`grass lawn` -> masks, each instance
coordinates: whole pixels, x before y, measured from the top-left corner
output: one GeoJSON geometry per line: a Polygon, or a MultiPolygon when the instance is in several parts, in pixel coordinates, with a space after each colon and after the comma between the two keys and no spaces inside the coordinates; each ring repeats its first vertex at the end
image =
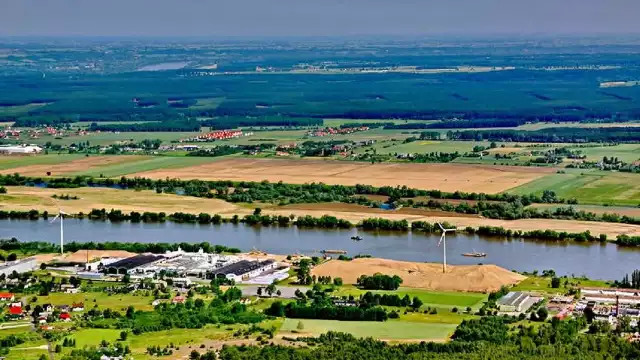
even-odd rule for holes
{"type": "Polygon", "coordinates": [[[300,333],[306,333],[316,336],[331,331],[336,331],[349,333],[357,337],[372,337],[377,339],[394,340],[416,339],[435,340],[444,340],[450,336],[456,328],[457,324],[418,323],[399,320],[392,320],[384,322],[349,321],[298,319],[286,319],[281,328],[281,332],[289,332],[296,331],[300,333]],[[299,331],[298,326],[299,321],[303,324],[303,329],[299,331]]]}
{"type": "Polygon", "coordinates": [[[120,311],[125,311],[129,305],[134,306],[136,310],[142,310],[149,311],[154,309],[151,303],[154,299],[151,297],[127,294],[123,294],[109,295],[105,293],[97,292],[91,292],[87,293],[72,294],[58,293],[52,293],[47,296],[37,296],[37,303],[31,304],[32,308],[36,304],[43,304],[50,303],[54,305],[71,305],[75,302],[84,302],[86,310],[93,308],[94,305],[98,305],[99,308],[108,308],[120,311]]]}
{"type": "Polygon", "coordinates": [[[155,157],[144,157],[135,161],[119,163],[100,167],[100,168],[81,171],[71,174],[74,175],[85,175],[97,177],[101,175],[104,177],[117,177],[133,173],[163,169],[171,169],[192,166],[214,161],[217,158],[176,156],[157,156],[155,157]]]}
{"type": "MultiPolygon", "coordinates": [[[[375,293],[385,294],[396,294],[401,297],[408,295],[412,298],[416,296],[424,303],[423,308],[428,307],[434,307],[449,310],[454,307],[464,310],[466,307],[479,308],[486,299],[487,295],[476,293],[450,292],[443,292],[404,288],[400,287],[397,291],[371,291],[375,293]]],[[[339,288],[334,294],[338,296],[349,295],[358,296],[367,292],[366,290],[361,290],[352,286],[344,286],[339,288]]]]}
{"type": "Polygon", "coordinates": [[[564,285],[567,279],[570,287],[610,287],[610,284],[602,280],[585,280],[573,278],[561,278],[561,284],[560,288],[551,288],[551,277],[537,277],[531,276],[522,281],[511,289],[513,291],[534,291],[550,293],[564,293],[567,289],[564,285]]]}
{"type": "Polygon", "coordinates": [[[48,351],[45,349],[36,349],[22,350],[15,348],[11,348],[9,352],[4,359],[9,360],[37,360],[43,355],[47,356],[48,360],[48,351]]]}
{"type": "MultiPolygon", "coordinates": [[[[27,322],[27,326],[23,326],[10,328],[4,328],[0,329],[0,338],[3,338],[10,335],[15,335],[29,333],[31,332],[31,324],[27,322]]],[[[14,323],[5,323],[4,326],[13,326],[18,325],[18,322],[14,323]]]]}
{"type": "Polygon", "coordinates": [[[554,190],[559,197],[567,199],[575,198],[582,204],[601,204],[635,206],[640,205],[640,174],[595,171],[591,170],[570,170],[563,174],[551,174],[521,186],[508,190],[508,192],[518,194],[528,194],[533,193],[540,194],[545,190],[554,190]]]}

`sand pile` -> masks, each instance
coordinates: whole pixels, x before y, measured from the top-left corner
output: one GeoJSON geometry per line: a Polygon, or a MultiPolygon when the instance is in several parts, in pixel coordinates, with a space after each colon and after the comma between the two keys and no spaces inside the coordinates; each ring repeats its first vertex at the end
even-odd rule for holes
{"type": "Polygon", "coordinates": [[[448,265],[446,275],[442,271],[442,264],[409,262],[372,258],[362,258],[346,261],[332,260],[318,266],[312,270],[312,274],[319,276],[341,277],[345,284],[355,284],[360,275],[372,275],[376,273],[400,276],[403,280],[402,286],[416,288],[445,291],[488,292],[498,290],[501,286],[516,284],[526,277],[495,265],[448,265]]]}
{"type": "Polygon", "coordinates": [[[58,258],[58,261],[85,263],[88,257],[89,261],[98,258],[109,257],[126,258],[131,257],[137,255],[137,254],[126,251],[118,250],[80,250],[70,254],[65,254],[64,258],[58,258]]]}

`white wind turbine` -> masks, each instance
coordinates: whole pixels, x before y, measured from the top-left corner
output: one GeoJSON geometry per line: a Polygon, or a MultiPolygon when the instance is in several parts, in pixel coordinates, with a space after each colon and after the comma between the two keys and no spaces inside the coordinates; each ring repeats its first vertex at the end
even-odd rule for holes
{"type": "Polygon", "coordinates": [[[443,273],[446,273],[446,233],[449,232],[453,232],[457,230],[454,228],[450,229],[446,229],[439,223],[437,223],[440,228],[441,228],[442,232],[442,233],[438,246],[438,248],[442,242],[443,246],[443,273]]]}
{"type": "Polygon", "coordinates": [[[64,238],[63,225],[63,219],[64,215],[69,215],[60,209],[59,208],[59,212],[56,216],[51,222],[51,223],[55,222],[59,217],[60,221],[60,247],[61,255],[63,255],[64,238]]]}

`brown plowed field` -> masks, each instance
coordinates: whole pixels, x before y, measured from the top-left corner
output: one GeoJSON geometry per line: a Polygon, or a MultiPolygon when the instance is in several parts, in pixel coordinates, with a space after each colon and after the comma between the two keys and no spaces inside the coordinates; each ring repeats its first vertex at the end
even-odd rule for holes
{"type": "Polygon", "coordinates": [[[302,183],[320,182],[345,185],[366,184],[376,186],[404,186],[422,189],[437,189],[450,192],[458,191],[473,192],[498,193],[514,187],[522,185],[553,172],[553,169],[505,166],[497,166],[458,164],[428,164],[386,163],[374,164],[358,162],[309,160],[255,159],[235,158],[200,165],[176,169],[157,170],[132,174],[138,176],[163,179],[167,177],[185,179],[253,181],[267,180],[271,182],[302,183]]]}
{"type": "Polygon", "coordinates": [[[497,291],[501,286],[517,284],[526,277],[495,265],[447,265],[447,271],[443,275],[442,264],[409,262],[375,258],[360,258],[349,261],[332,260],[313,268],[312,273],[317,276],[341,277],[346,284],[355,284],[359,276],[380,273],[387,275],[397,275],[403,279],[402,286],[423,289],[443,291],[482,292],[497,291]]]}

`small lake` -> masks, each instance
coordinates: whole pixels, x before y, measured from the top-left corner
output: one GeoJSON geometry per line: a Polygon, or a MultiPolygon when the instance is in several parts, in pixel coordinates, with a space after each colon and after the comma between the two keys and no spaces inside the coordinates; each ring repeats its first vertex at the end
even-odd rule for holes
{"type": "MultiPolygon", "coordinates": [[[[438,248],[439,235],[426,235],[417,233],[383,232],[367,232],[360,230],[332,230],[268,227],[253,227],[241,224],[204,225],[171,223],[117,223],[72,219],[68,219],[64,222],[66,242],[103,242],[107,241],[130,242],[205,242],[239,248],[246,252],[254,248],[271,253],[282,254],[300,253],[311,255],[318,251],[328,249],[346,250],[349,256],[364,254],[391,259],[421,262],[442,262],[442,247],[438,248]],[[354,241],[349,238],[357,234],[363,237],[363,241],[354,241]]],[[[620,279],[624,275],[640,267],[640,248],[619,247],[610,243],[583,244],[572,242],[550,242],[495,238],[489,238],[460,234],[447,237],[448,264],[470,264],[487,263],[496,264],[511,270],[526,271],[552,269],[563,275],[584,275],[596,279],[620,279]],[[473,251],[488,253],[486,258],[464,257],[460,254],[473,251]]],[[[59,225],[42,219],[37,221],[21,220],[0,220],[0,238],[15,237],[22,241],[43,241],[59,243],[59,225]]]]}

